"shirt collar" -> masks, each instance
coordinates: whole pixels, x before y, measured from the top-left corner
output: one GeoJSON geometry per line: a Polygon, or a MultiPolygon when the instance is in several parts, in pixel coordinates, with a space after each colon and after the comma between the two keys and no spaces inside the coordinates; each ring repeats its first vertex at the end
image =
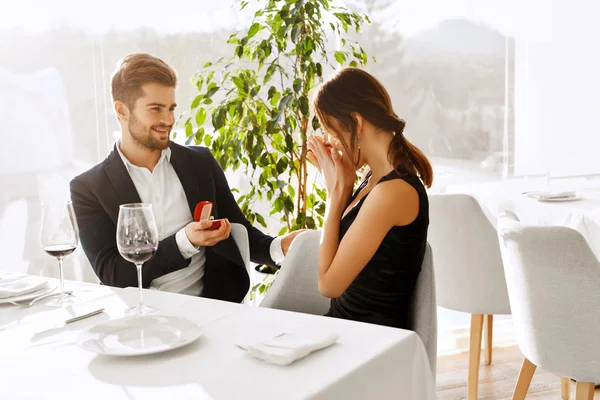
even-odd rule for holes
{"type": "MultiPolygon", "coordinates": [[[[116,144],[116,148],[118,153],[126,167],[141,168],[131,163],[124,155],[120,149],[120,139],[116,144]]],[[[165,157],[167,162],[170,162],[171,154],[171,149],[172,148],[168,147],[167,148],[162,150],[161,155],[161,156],[157,165],[161,163],[165,157]]]]}

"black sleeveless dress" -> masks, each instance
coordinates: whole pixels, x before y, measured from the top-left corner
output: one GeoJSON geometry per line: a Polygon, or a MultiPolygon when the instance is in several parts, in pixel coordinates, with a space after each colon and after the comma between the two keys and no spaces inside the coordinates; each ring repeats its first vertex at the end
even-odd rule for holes
{"type": "MultiPolygon", "coordinates": [[[[409,225],[392,227],[385,237],[373,257],[341,296],[331,299],[330,309],[326,315],[333,317],[359,321],[406,329],[408,322],[408,310],[417,278],[420,272],[426,247],[429,221],[429,207],[427,193],[420,179],[400,168],[382,177],[378,183],[400,178],[415,188],[419,197],[419,211],[416,219],[409,225]]],[[[340,226],[340,242],[353,223],[368,193],[342,218],[340,226]]],[[[349,204],[353,201],[371,176],[370,172],[352,197],[349,204]]],[[[404,206],[399,200],[398,207],[404,206]]]]}

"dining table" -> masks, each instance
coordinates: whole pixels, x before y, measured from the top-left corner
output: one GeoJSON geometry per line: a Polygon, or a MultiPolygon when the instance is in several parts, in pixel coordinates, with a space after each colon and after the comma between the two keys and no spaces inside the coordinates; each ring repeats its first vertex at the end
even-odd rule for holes
{"type": "Polygon", "coordinates": [[[447,186],[445,192],[467,194],[476,199],[491,223],[495,228],[498,217],[505,211],[513,212],[523,223],[540,226],[546,226],[551,225],[569,227],[579,232],[586,240],[594,254],[600,259],[600,180],[591,180],[580,178],[557,180],[550,182],[544,179],[513,179],[472,184],[472,183],[452,185],[447,186]],[[536,193],[559,195],[565,193],[573,196],[550,198],[537,198],[536,193]]]}
{"type": "MultiPolygon", "coordinates": [[[[143,289],[144,302],[160,310],[156,318],[185,320],[200,331],[197,338],[184,345],[167,348],[174,332],[164,337],[167,350],[149,354],[138,354],[135,350],[152,343],[139,343],[145,338],[120,336],[117,344],[114,335],[107,334],[97,339],[99,343],[120,346],[122,353],[115,355],[84,346],[81,338],[99,328],[124,319],[134,323],[139,316],[124,317],[124,311],[138,301],[138,288],[120,288],[76,281],[65,281],[66,290],[72,292],[72,303],[53,308],[43,299],[29,306],[29,301],[0,304],[0,399],[189,399],[404,399],[427,400],[435,398],[435,380],[421,339],[412,331],[323,316],[311,315],[147,289],[143,289]],[[311,353],[287,365],[279,365],[254,357],[239,344],[244,343],[259,343],[266,338],[273,338],[289,332],[309,332],[334,334],[338,338],[333,345],[311,353]]],[[[55,286],[57,281],[52,278],[38,277],[55,286]]]]}

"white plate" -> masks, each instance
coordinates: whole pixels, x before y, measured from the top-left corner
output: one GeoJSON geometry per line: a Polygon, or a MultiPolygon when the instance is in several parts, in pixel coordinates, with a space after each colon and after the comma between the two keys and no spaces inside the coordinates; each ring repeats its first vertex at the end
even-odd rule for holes
{"type": "Polygon", "coordinates": [[[567,197],[547,198],[537,198],[538,201],[543,202],[563,202],[576,201],[581,199],[581,197],[574,196],[572,197],[567,197]]]}
{"type": "Polygon", "coordinates": [[[51,292],[56,289],[56,286],[48,284],[37,290],[23,295],[15,296],[7,298],[0,298],[0,304],[10,304],[10,302],[20,302],[29,300],[33,300],[35,298],[46,294],[51,292]]]}
{"type": "Polygon", "coordinates": [[[121,356],[134,356],[158,353],[175,349],[186,345],[196,340],[202,333],[201,327],[196,323],[180,317],[157,315],[152,316],[127,317],[100,323],[81,332],[76,341],[79,346],[85,349],[102,355],[121,356]]]}

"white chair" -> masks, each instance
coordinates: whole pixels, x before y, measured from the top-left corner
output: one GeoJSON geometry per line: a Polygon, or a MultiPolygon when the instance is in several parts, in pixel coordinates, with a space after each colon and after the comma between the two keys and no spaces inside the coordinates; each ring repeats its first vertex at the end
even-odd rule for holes
{"type": "MultiPolygon", "coordinates": [[[[250,277],[252,277],[251,265],[250,260],[250,251],[248,235],[247,229],[244,225],[237,223],[231,223],[231,230],[230,235],[235,242],[238,248],[243,261],[247,271],[250,277]]],[[[248,293],[245,297],[242,302],[244,304],[250,304],[251,302],[250,298],[248,293]]]]}
{"type": "Polygon", "coordinates": [[[428,242],[422,265],[421,271],[417,280],[409,313],[409,322],[411,329],[417,333],[425,346],[433,376],[434,382],[436,378],[437,352],[437,316],[436,287],[432,249],[428,242]]]}
{"type": "Polygon", "coordinates": [[[237,223],[231,223],[231,230],[230,234],[237,246],[240,252],[242,258],[244,262],[245,266],[248,271],[250,270],[250,251],[248,235],[247,229],[244,225],[237,223]]]}
{"type": "MultiPolygon", "coordinates": [[[[321,295],[318,290],[318,255],[321,231],[308,231],[298,235],[294,240],[274,281],[267,293],[260,306],[317,315],[325,315],[329,309],[330,300],[321,295]]],[[[431,254],[431,249],[428,244],[421,271],[417,281],[409,317],[411,327],[420,337],[427,352],[434,379],[435,379],[437,348],[437,313],[435,297],[435,281],[433,271],[433,260],[431,254]]]]}
{"type": "Polygon", "coordinates": [[[260,305],[262,307],[272,308],[316,315],[325,315],[329,309],[330,300],[319,293],[318,288],[318,255],[321,232],[317,230],[302,232],[293,241],[271,287],[270,287],[260,305]]]}
{"type": "Polygon", "coordinates": [[[594,383],[600,382],[600,341],[598,337],[600,330],[600,263],[581,234],[571,228],[556,226],[527,226],[505,214],[498,219],[498,233],[518,345],[525,358],[514,390],[513,399],[524,399],[536,367],[549,371],[563,377],[563,398],[568,399],[569,378],[576,380],[576,399],[593,399],[594,383]]]}
{"type": "Polygon", "coordinates": [[[437,297],[437,304],[444,308],[471,314],[468,386],[468,400],[477,398],[480,358],[483,327],[486,323],[485,358],[486,365],[492,362],[492,341],[493,315],[510,314],[510,308],[501,256],[496,231],[475,199],[469,195],[459,194],[429,194],[429,208],[430,222],[428,234],[428,240],[434,250],[433,255],[437,297]]]}

